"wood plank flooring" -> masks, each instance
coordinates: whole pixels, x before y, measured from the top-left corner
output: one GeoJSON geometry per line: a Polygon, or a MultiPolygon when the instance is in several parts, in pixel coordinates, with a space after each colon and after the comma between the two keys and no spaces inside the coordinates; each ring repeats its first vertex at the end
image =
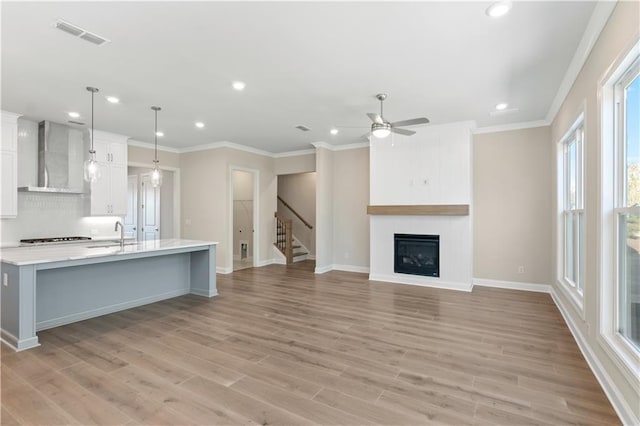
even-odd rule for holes
{"type": "Polygon", "coordinates": [[[41,347],[16,354],[3,346],[1,356],[2,424],[202,424],[321,425],[530,424],[621,424],[583,357],[549,295],[478,287],[468,293],[367,281],[365,274],[338,272],[313,275],[313,262],[307,261],[288,267],[278,265],[244,270],[217,277],[220,296],[212,299],[186,296],[41,332],[41,347]]]}

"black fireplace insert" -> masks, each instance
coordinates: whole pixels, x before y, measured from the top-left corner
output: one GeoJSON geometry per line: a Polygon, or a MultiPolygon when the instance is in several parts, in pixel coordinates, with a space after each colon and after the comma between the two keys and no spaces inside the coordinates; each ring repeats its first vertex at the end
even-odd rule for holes
{"type": "Polygon", "coordinates": [[[394,273],[400,273],[433,277],[439,277],[439,235],[396,234],[394,234],[394,273]]]}

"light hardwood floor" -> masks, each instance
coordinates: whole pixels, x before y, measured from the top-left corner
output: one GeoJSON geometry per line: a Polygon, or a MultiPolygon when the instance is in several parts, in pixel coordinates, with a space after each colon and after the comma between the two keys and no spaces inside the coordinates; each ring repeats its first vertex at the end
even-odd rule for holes
{"type": "Polygon", "coordinates": [[[619,420],[580,353],[557,308],[548,295],[478,287],[468,293],[367,281],[365,274],[334,272],[314,276],[312,261],[288,267],[275,265],[218,276],[220,295],[214,299],[186,296],[38,333],[43,346],[18,354],[2,349],[2,424],[290,424],[358,425],[487,424],[619,424],[619,420]]]}

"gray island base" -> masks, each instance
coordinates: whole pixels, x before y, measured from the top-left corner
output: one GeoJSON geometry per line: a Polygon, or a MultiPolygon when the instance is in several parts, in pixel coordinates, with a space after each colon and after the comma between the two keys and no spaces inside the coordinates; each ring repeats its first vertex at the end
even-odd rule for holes
{"type": "Polygon", "coordinates": [[[35,332],[190,293],[201,296],[210,297],[217,295],[216,280],[216,243],[190,240],[153,240],[134,244],[101,247],[80,245],[29,247],[5,249],[1,253],[3,282],[1,289],[1,336],[3,341],[19,351],[40,345],[35,332]]]}

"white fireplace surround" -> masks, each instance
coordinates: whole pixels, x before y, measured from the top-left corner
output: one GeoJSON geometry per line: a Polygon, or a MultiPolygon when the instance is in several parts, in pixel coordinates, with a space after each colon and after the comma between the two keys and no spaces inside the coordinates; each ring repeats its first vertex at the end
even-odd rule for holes
{"type": "Polygon", "coordinates": [[[417,134],[410,137],[393,135],[393,140],[372,138],[370,153],[370,205],[423,205],[466,204],[470,205],[470,214],[462,216],[456,215],[370,215],[370,280],[416,285],[467,291],[471,291],[473,274],[472,238],[472,185],[471,181],[472,141],[471,132],[474,126],[470,121],[437,126],[417,128],[417,134]],[[440,277],[431,277],[394,273],[394,233],[440,235],[440,277]]]}

